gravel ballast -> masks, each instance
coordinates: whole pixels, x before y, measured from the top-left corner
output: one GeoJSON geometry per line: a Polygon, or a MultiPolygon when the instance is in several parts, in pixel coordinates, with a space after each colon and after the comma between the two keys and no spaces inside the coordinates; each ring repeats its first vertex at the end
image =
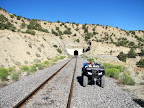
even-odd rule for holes
{"type": "Polygon", "coordinates": [[[27,102],[28,103],[24,105],[23,108],[49,108],[47,107],[52,108],[66,108],[69,94],[71,83],[74,71],[74,68],[76,60],[75,57],[71,62],[62,69],[53,79],[48,82],[48,84],[46,84],[44,88],[39,91],[36,95],[34,95],[32,99],[27,102]]]}
{"type": "MultiPolygon", "coordinates": [[[[77,60],[77,65],[75,78],[74,83],[73,95],[72,99],[71,108],[140,108],[142,107],[133,101],[133,100],[137,98],[132,95],[132,94],[122,89],[116,84],[116,80],[115,80],[111,78],[105,77],[105,87],[103,88],[97,85],[88,85],[87,87],[83,87],[82,84],[82,79],[81,75],[83,63],[87,61],[79,57],[77,60]]],[[[73,73],[76,59],[74,59],[66,65],[52,80],[50,80],[48,84],[35,95],[33,97],[27,104],[22,107],[29,108],[65,108],[67,104],[73,73]]],[[[0,88],[0,108],[11,108],[21,100],[27,95],[34,89],[50,76],[66,63],[69,59],[66,60],[49,68],[39,71],[12,84],[6,87],[2,88],[0,88]]]]}
{"type": "Polygon", "coordinates": [[[67,62],[69,62],[67,61],[71,59],[68,59],[51,67],[47,68],[43,70],[40,70],[33,74],[23,78],[18,81],[3,88],[0,88],[0,108],[11,108],[24,98],[26,96],[37,87],[44,81],[53,74],[67,62]]]}
{"type": "Polygon", "coordinates": [[[103,88],[97,85],[88,85],[87,87],[83,87],[82,84],[82,78],[81,76],[83,63],[87,61],[80,58],[81,59],[78,59],[77,66],[75,82],[74,87],[75,87],[74,89],[72,101],[71,108],[141,108],[138,104],[133,101],[133,100],[135,97],[129,93],[123,90],[117,85],[115,80],[111,78],[105,77],[105,87],[103,88]]]}

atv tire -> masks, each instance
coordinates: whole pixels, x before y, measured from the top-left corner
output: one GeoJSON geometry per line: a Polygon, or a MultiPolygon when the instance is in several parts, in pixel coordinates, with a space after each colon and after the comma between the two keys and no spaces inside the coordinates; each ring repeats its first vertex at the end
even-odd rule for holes
{"type": "Polygon", "coordinates": [[[103,89],[105,85],[105,76],[102,76],[100,81],[100,85],[103,89]]]}
{"type": "Polygon", "coordinates": [[[83,76],[83,85],[85,88],[88,84],[88,77],[84,75],[83,76]]]}

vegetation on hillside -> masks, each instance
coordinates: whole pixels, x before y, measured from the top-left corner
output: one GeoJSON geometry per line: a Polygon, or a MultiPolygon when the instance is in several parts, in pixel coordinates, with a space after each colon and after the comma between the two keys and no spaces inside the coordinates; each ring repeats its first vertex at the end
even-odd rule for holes
{"type": "Polygon", "coordinates": [[[131,48],[127,55],[128,58],[134,58],[138,55],[134,52],[136,51],[132,48],[131,48]]]}
{"type": "Polygon", "coordinates": [[[30,30],[36,30],[48,33],[48,30],[47,29],[43,29],[39,23],[38,24],[37,20],[32,19],[29,24],[28,26],[27,24],[27,28],[30,30]]]}
{"type": "Polygon", "coordinates": [[[144,68],[144,59],[140,59],[140,60],[141,61],[137,62],[137,66],[140,67],[144,68]]]}
{"type": "Polygon", "coordinates": [[[0,68],[0,80],[3,82],[7,81],[9,75],[11,79],[12,80],[17,81],[19,78],[20,74],[22,74],[24,72],[28,73],[26,74],[28,75],[33,73],[37,71],[37,69],[40,70],[50,66],[54,65],[56,61],[60,60],[65,58],[65,56],[59,56],[61,57],[49,58],[48,59],[48,60],[41,62],[40,60],[36,59],[34,59],[34,61],[32,65],[23,65],[18,68],[20,69],[16,69],[16,67],[9,67],[8,69],[4,68],[0,68]]]}
{"type": "Polygon", "coordinates": [[[130,85],[135,85],[135,81],[134,80],[128,73],[128,72],[125,71],[122,66],[118,65],[114,65],[107,63],[104,64],[104,65],[106,76],[111,77],[117,79],[119,79],[123,84],[130,85]],[[120,74],[121,73],[123,74],[120,74]]]}
{"type": "Polygon", "coordinates": [[[118,56],[117,56],[119,60],[124,61],[122,62],[126,62],[127,55],[122,52],[120,52],[118,56]]]}
{"type": "Polygon", "coordinates": [[[16,28],[13,24],[10,23],[6,17],[2,14],[0,16],[0,29],[3,30],[7,29],[12,31],[15,32],[16,28]]]}

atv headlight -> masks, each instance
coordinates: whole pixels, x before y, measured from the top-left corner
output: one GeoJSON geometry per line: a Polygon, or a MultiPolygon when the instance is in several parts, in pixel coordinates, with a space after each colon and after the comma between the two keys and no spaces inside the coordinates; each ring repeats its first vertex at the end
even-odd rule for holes
{"type": "Polygon", "coordinates": [[[98,75],[102,75],[102,72],[101,72],[99,73],[98,74],[98,75]]]}
{"type": "Polygon", "coordinates": [[[88,75],[92,75],[92,73],[90,72],[88,72],[88,75]]]}

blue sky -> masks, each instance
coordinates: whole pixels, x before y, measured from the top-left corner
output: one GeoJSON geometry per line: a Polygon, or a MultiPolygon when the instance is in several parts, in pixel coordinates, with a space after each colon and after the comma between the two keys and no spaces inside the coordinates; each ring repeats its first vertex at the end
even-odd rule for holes
{"type": "Polygon", "coordinates": [[[69,21],[70,22],[74,22],[82,24],[86,23],[90,24],[94,24],[107,25],[114,27],[118,27],[122,29],[129,30],[144,30],[144,0],[0,0],[0,7],[1,7],[7,10],[8,12],[23,16],[24,17],[34,19],[38,19],[55,22],[55,21],[59,20],[63,22],[69,21]]]}

